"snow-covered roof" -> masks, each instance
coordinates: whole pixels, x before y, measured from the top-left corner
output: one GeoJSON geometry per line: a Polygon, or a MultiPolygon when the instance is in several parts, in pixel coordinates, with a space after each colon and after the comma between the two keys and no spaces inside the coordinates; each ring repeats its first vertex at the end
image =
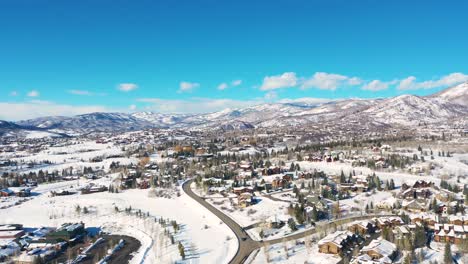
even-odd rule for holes
{"type": "Polygon", "coordinates": [[[341,244],[342,242],[352,236],[354,235],[351,232],[347,231],[335,231],[337,232],[328,235],[324,238],[319,241],[318,244],[318,245],[322,245],[328,243],[332,243],[336,245],[340,248],[342,247],[341,244]]]}
{"type": "Polygon", "coordinates": [[[361,251],[366,253],[370,251],[374,251],[381,255],[381,256],[386,257],[391,256],[397,249],[396,245],[392,243],[391,242],[381,238],[372,241],[369,245],[364,247],[361,251]]]}

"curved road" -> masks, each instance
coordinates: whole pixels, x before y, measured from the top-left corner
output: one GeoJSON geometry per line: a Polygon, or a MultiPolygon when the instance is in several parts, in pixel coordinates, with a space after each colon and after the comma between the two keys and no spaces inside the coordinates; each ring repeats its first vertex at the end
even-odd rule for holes
{"type": "Polygon", "coordinates": [[[202,205],[218,217],[233,231],[236,236],[238,240],[239,246],[235,256],[229,263],[236,264],[243,263],[248,256],[256,249],[261,247],[261,243],[254,240],[246,233],[242,227],[229,217],[204,200],[204,199],[195,194],[190,187],[190,186],[194,179],[187,181],[182,185],[182,187],[185,193],[202,205]]]}
{"type": "MultiPolygon", "coordinates": [[[[318,230],[314,229],[309,229],[305,231],[277,239],[268,240],[261,242],[253,240],[245,231],[241,226],[225,214],[193,192],[190,186],[194,179],[191,179],[182,184],[182,188],[185,193],[202,205],[219,218],[233,231],[237,238],[239,246],[235,256],[231,259],[230,264],[237,264],[244,263],[251,253],[265,245],[270,245],[300,239],[313,234],[318,230]]],[[[361,216],[345,218],[329,222],[318,222],[317,225],[320,226],[332,225],[336,222],[340,222],[340,225],[354,221],[367,219],[376,217],[395,216],[393,215],[367,215],[365,216],[361,216]]]]}

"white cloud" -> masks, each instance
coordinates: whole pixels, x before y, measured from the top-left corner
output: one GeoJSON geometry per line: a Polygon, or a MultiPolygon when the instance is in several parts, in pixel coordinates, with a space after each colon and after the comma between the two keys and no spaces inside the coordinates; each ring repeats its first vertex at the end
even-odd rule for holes
{"type": "Polygon", "coordinates": [[[329,73],[321,72],[316,72],[313,76],[303,81],[301,87],[303,89],[312,88],[316,88],[324,90],[336,90],[339,86],[350,85],[352,86],[360,84],[362,82],[360,78],[354,77],[350,77],[338,74],[329,73]]]}
{"type": "Polygon", "coordinates": [[[48,105],[53,104],[53,102],[45,100],[34,99],[34,100],[27,101],[34,104],[48,105]]]}
{"type": "Polygon", "coordinates": [[[54,116],[58,115],[65,116],[69,116],[89,113],[96,112],[113,112],[119,110],[114,110],[107,108],[103,106],[77,106],[61,104],[57,104],[53,102],[38,100],[33,100],[28,102],[18,103],[0,102],[0,120],[10,120],[14,121],[34,118],[48,116],[54,116]],[[12,108],[15,111],[11,111],[12,108]]]}
{"type": "Polygon", "coordinates": [[[89,91],[83,90],[69,90],[68,93],[76,95],[82,95],[89,96],[93,95],[93,93],[89,91]]]}
{"type": "Polygon", "coordinates": [[[11,91],[9,95],[12,96],[18,96],[19,95],[17,91],[11,91]]]}
{"type": "Polygon", "coordinates": [[[379,91],[388,89],[389,87],[390,82],[383,82],[379,80],[374,80],[366,84],[362,87],[363,90],[374,91],[379,91]]]}
{"type": "Polygon", "coordinates": [[[37,97],[41,94],[37,91],[35,90],[33,90],[27,93],[28,98],[29,97],[37,97]]]}
{"type": "Polygon", "coordinates": [[[441,87],[446,87],[456,85],[460,83],[468,81],[468,75],[461,73],[451,73],[438,79],[420,82],[416,82],[416,77],[410,76],[400,81],[398,88],[400,90],[408,90],[429,89],[441,87]]]}
{"type": "Polygon", "coordinates": [[[297,85],[297,80],[296,73],[292,72],[286,72],[281,75],[270,76],[266,76],[263,81],[263,83],[260,88],[262,90],[272,90],[282,88],[293,87],[297,85]]]}
{"type": "Polygon", "coordinates": [[[146,106],[145,109],[157,112],[166,113],[207,113],[219,111],[228,108],[239,108],[246,107],[259,104],[265,102],[261,99],[247,100],[221,99],[201,98],[193,98],[185,100],[170,99],[150,98],[141,98],[137,100],[144,103],[148,103],[151,105],[146,106]]]}
{"type": "Polygon", "coordinates": [[[231,85],[234,86],[238,86],[242,84],[242,80],[235,80],[231,82],[231,85]]]}
{"type": "Polygon", "coordinates": [[[129,106],[129,109],[133,111],[137,109],[137,106],[134,104],[133,104],[129,106]]]}
{"type": "Polygon", "coordinates": [[[180,83],[178,93],[189,92],[190,92],[194,89],[200,86],[200,84],[198,83],[190,82],[186,82],[184,81],[180,83]]]}
{"type": "Polygon", "coordinates": [[[360,78],[356,77],[352,77],[348,79],[348,84],[352,86],[360,85],[363,81],[360,78]]]}
{"type": "Polygon", "coordinates": [[[227,83],[222,83],[218,85],[217,89],[220,90],[224,90],[228,88],[228,87],[227,83]]]}
{"type": "MultiPolygon", "coordinates": [[[[219,90],[224,90],[228,88],[229,88],[229,84],[225,82],[224,82],[220,84],[219,84],[217,88],[219,90]]],[[[233,88],[234,87],[238,86],[242,84],[242,80],[235,80],[230,83],[230,84],[233,88]]]]}
{"type": "Polygon", "coordinates": [[[264,97],[265,100],[268,101],[273,101],[277,99],[278,98],[278,94],[274,91],[269,91],[271,92],[267,92],[264,97]]]}
{"type": "Polygon", "coordinates": [[[280,75],[272,76],[268,76],[264,78],[262,86],[259,88],[262,90],[270,90],[282,88],[293,87],[300,85],[302,89],[315,88],[326,90],[336,90],[340,86],[354,86],[358,85],[362,83],[361,79],[357,77],[349,77],[344,75],[322,72],[316,72],[312,77],[306,78],[298,78],[294,72],[287,72],[280,75]]]}
{"type": "Polygon", "coordinates": [[[414,80],[415,82],[416,78],[417,77],[411,76],[400,81],[400,83],[398,87],[399,90],[407,90],[411,89],[414,85],[414,80]]]}
{"type": "Polygon", "coordinates": [[[133,83],[122,83],[118,85],[117,89],[121,91],[126,92],[132,91],[138,88],[138,85],[133,83]]]}

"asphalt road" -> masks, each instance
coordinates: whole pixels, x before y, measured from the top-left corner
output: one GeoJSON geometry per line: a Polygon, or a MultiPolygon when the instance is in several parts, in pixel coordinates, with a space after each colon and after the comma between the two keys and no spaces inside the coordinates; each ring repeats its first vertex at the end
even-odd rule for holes
{"type": "Polygon", "coordinates": [[[254,240],[244,231],[242,227],[229,217],[223,213],[207,202],[202,198],[197,195],[191,190],[190,186],[193,180],[189,180],[184,183],[182,187],[185,193],[202,205],[219,218],[233,231],[236,236],[238,240],[239,246],[235,256],[229,263],[234,264],[243,263],[248,256],[256,249],[261,247],[261,243],[254,240]]]}
{"type": "MultiPolygon", "coordinates": [[[[305,237],[316,233],[317,229],[309,229],[305,231],[281,238],[269,240],[261,242],[253,240],[244,230],[242,227],[229,217],[219,210],[194,193],[190,187],[193,180],[189,180],[184,183],[182,187],[185,193],[202,205],[219,218],[234,232],[238,240],[239,246],[235,256],[231,259],[230,264],[237,264],[244,263],[251,253],[265,245],[271,245],[304,238],[305,237]]],[[[340,222],[340,225],[358,220],[368,219],[380,216],[394,216],[392,215],[364,215],[366,216],[361,216],[345,218],[329,222],[318,222],[317,225],[323,228],[334,226],[335,222],[340,222]]]]}

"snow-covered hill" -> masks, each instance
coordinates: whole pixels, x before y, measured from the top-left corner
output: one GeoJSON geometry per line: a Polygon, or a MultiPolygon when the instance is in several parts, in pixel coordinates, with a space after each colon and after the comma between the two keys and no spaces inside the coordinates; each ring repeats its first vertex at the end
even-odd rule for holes
{"type": "Polygon", "coordinates": [[[91,113],[89,114],[79,115],[71,117],[46,117],[34,119],[19,122],[17,123],[23,126],[34,126],[40,128],[74,134],[75,133],[106,132],[139,130],[146,128],[154,127],[153,123],[147,121],[139,118],[134,117],[128,114],[120,113],[91,113]]]}
{"type": "Polygon", "coordinates": [[[429,97],[422,97],[411,95],[402,95],[397,97],[384,100],[381,101],[375,105],[370,107],[362,113],[361,116],[369,117],[384,123],[408,126],[417,125],[423,123],[437,123],[454,118],[459,116],[468,114],[468,108],[455,104],[450,103],[447,101],[439,98],[429,97]]]}
{"type": "Polygon", "coordinates": [[[453,103],[462,104],[460,105],[468,106],[468,82],[466,82],[456,86],[442,91],[433,95],[432,97],[437,98],[445,99],[445,100],[450,102],[453,103]]]}
{"type": "Polygon", "coordinates": [[[291,127],[307,125],[316,125],[326,122],[330,124],[338,124],[346,120],[366,126],[412,126],[420,124],[428,124],[448,122],[452,120],[465,120],[468,116],[468,83],[464,83],[429,96],[423,97],[411,95],[403,95],[386,99],[351,99],[330,101],[321,99],[307,99],[287,100],[276,103],[268,103],[237,109],[227,109],[213,113],[201,114],[168,114],[149,112],[139,112],[130,114],[120,113],[94,113],[69,117],[58,116],[52,117],[45,117],[13,123],[0,121],[0,127],[10,126],[10,130],[17,126],[50,131],[58,133],[77,134],[96,132],[113,132],[139,130],[149,128],[172,128],[201,130],[206,129],[224,131],[250,129],[256,127],[291,127]]]}
{"type": "Polygon", "coordinates": [[[169,114],[165,114],[150,112],[138,112],[130,115],[132,116],[132,117],[137,119],[144,120],[158,127],[167,127],[175,125],[181,122],[185,119],[192,115],[181,115],[169,114]]]}
{"type": "Polygon", "coordinates": [[[5,121],[0,120],[0,136],[13,136],[29,138],[33,138],[56,137],[61,137],[66,135],[47,130],[39,127],[26,125],[24,126],[11,122],[5,121]]]}

